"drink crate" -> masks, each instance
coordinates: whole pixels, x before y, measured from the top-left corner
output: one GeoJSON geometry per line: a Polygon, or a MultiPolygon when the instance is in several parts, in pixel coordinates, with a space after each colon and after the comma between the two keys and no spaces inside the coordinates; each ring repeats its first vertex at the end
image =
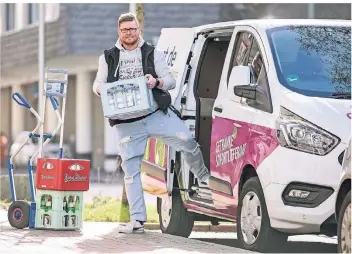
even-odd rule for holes
{"type": "Polygon", "coordinates": [[[36,197],[36,211],[35,228],[45,229],[60,230],[78,230],[82,228],[83,214],[83,192],[62,191],[37,190],[36,197]]]}
{"type": "Polygon", "coordinates": [[[102,84],[100,90],[102,104],[104,116],[113,119],[119,119],[123,120],[125,119],[134,118],[145,115],[151,113],[155,110],[153,97],[152,90],[147,87],[146,78],[144,77],[139,77],[139,78],[120,80],[115,82],[102,84]]]}
{"type": "Polygon", "coordinates": [[[38,158],[37,164],[36,183],[36,189],[48,190],[71,191],[85,191],[89,189],[90,169],[90,161],[88,160],[67,159],[49,158],[38,158]]]}

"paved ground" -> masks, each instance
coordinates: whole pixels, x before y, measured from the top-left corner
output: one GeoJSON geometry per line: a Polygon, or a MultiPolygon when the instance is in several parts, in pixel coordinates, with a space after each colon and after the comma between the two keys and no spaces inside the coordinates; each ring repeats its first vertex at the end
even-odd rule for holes
{"type": "MultiPolygon", "coordinates": [[[[316,235],[301,235],[299,236],[295,236],[289,237],[288,242],[278,253],[337,253],[337,237],[327,237],[323,235],[318,236],[316,235]]],[[[236,233],[232,233],[226,232],[227,233],[217,232],[208,233],[200,232],[193,232],[190,237],[194,239],[201,240],[207,242],[211,242],[219,244],[233,247],[238,248],[239,244],[236,233]]]]}
{"type": "MultiPolygon", "coordinates": [[[[117,233],[117,223],[97,223],[85,222],[81,232],[71,232],[36,230],[18,230],[11,228],[7,221],[7,212],[0,209],[0,254],[15,253],[58,253],[62,254],[71,253],[156,253],[199,253],[249,253],[239,248],[237,237],[235,233],[209,232],[193,232],[189,239],[162,234],[158,231],[148,231],[144,234],[125,235],[117,233]]],[[[302,235],[302,236],[289,237],[289,241],[281,253],[336,253],[336,238],[330,238],[323,236],[302,235]]]]}
{"type": "Polygon", "coordinates": [[[11,253],[21,254],[22,253],[58,253],[62,254],[81,253],[167,253],[229,253],[243,253],[247,252],[237,248],[211,243],[209,243],[193,239],[187,239],[179,237],[161,234],[157,231],[148,231],[144,234],[125,235],[116,233],[117,223],[84,223],[84,229],[80,232],[61,232],[38,230],[17,230],[13,229],[5,222],[0,225],[0,253],[4,254],[11,253]]]}
{"type": "MultiPolygon", "coordinates": [[[[58,253],[62,254],[69,253],[157,253],[188,253],[192,250],[192,253],[241,253],[246,252],[239,247],[236,233],[197,232],[193,232],[190,237],[192,239],[187,239],[160,234],[160,231],[149,231],[144,235],[134,235],[132,237],[116,233],[117,223],[84,223],[84,228],[82,232],[57,232],[37,230],[16,230],[10,227],[7,222],[7,212],[0,209],[0,254],[11,253],[58,253]]],[[[301,236],[289,237],[289,241],[285,247],[283,252],[288,253],[337,253],[337,242],[336,237],[330,238],[325,236],[303,235],[301,236]]],[[[110,196],[117,198],[121,198],[122,187],[120,179],[114,179],[109,183],[96,183],[100,179],[95,178],[95,182],[90,184],[90,190],[84,194],[84,202],[90,202],[95,195],[110,196]]],[[[145,198],[147,203],[156,204],[156,198],[145,193],[145,198]]],[[[103,175],[103,179],[107,177],[103,175]]]]}

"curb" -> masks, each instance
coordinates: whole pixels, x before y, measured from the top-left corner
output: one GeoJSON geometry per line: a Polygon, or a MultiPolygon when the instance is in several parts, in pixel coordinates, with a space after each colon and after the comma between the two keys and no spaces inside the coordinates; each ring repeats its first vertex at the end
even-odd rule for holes
{"type": "MultiPolygon", "coordinates": [[[[222,225],[215,226],[211,225],[201,225],[197,224],[193,226],[193,231],[198,232],[236,232],[237,229],[236,224],[222,225]]],[[[145,223],[145,229],[150,230],[160,230],[160,225],[157,223],[145,223]]]]}

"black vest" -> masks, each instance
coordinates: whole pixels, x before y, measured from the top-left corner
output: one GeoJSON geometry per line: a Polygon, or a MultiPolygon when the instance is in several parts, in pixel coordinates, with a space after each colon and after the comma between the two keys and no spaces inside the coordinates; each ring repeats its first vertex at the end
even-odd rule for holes
{"type": "MultiPolygon", "coordinates": [[[[119,69],[116,73],[116,78],[115,75],[115,71],[119,62],[120,50],[116,46],[104,51],[105,59],[108,66],[108,70],[107,83],[116,82],[119,78],[119,69]]],[[[155,71],[154,58],[154,51],[155,47],[150,44],[145,42],[141,48],[143,71],[144,75],[151,74],[154,78],[158,78],[155,71]]],[[[170,94],[166,91],[156,88],[152,88],[153,96],[159,107],[165,114],[168,108],[171,103],[171,98],[170,94]]],[[[122,123],[127,123],[134,122],[140,120],[151,114],[149,114],[144,116],[131,119],[124,120],[114,119],[108,119],[111,126],[122,123]]]]}

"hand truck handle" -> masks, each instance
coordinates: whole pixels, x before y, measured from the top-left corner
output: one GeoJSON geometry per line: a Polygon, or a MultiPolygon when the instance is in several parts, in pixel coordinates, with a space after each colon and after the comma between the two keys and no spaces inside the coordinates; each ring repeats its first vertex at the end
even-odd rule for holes
{"type": "Polygon", "coordinates": [[[46,71],[47,73],[51,73],[64,74],[68,74],[68,69],[61,69],[47,68],[46,71]]]}
{"type": "Polygon", "coordinates": [[[59,106],[59,104],[56,98],[52,96],[50,96],[50,100],[55,111],[56,110],[57,110],[59,106]]]}
{"type": "Polygon", "coordinates": [[[31,105],[18,93],[14,93],[12,96],[12,97],[15,101],[17,103],[21,106],[23,106],[29,109],[31,108],[31,105]],[[18,98],[21,102],[20,102],[16,99],[18,98]]]}

